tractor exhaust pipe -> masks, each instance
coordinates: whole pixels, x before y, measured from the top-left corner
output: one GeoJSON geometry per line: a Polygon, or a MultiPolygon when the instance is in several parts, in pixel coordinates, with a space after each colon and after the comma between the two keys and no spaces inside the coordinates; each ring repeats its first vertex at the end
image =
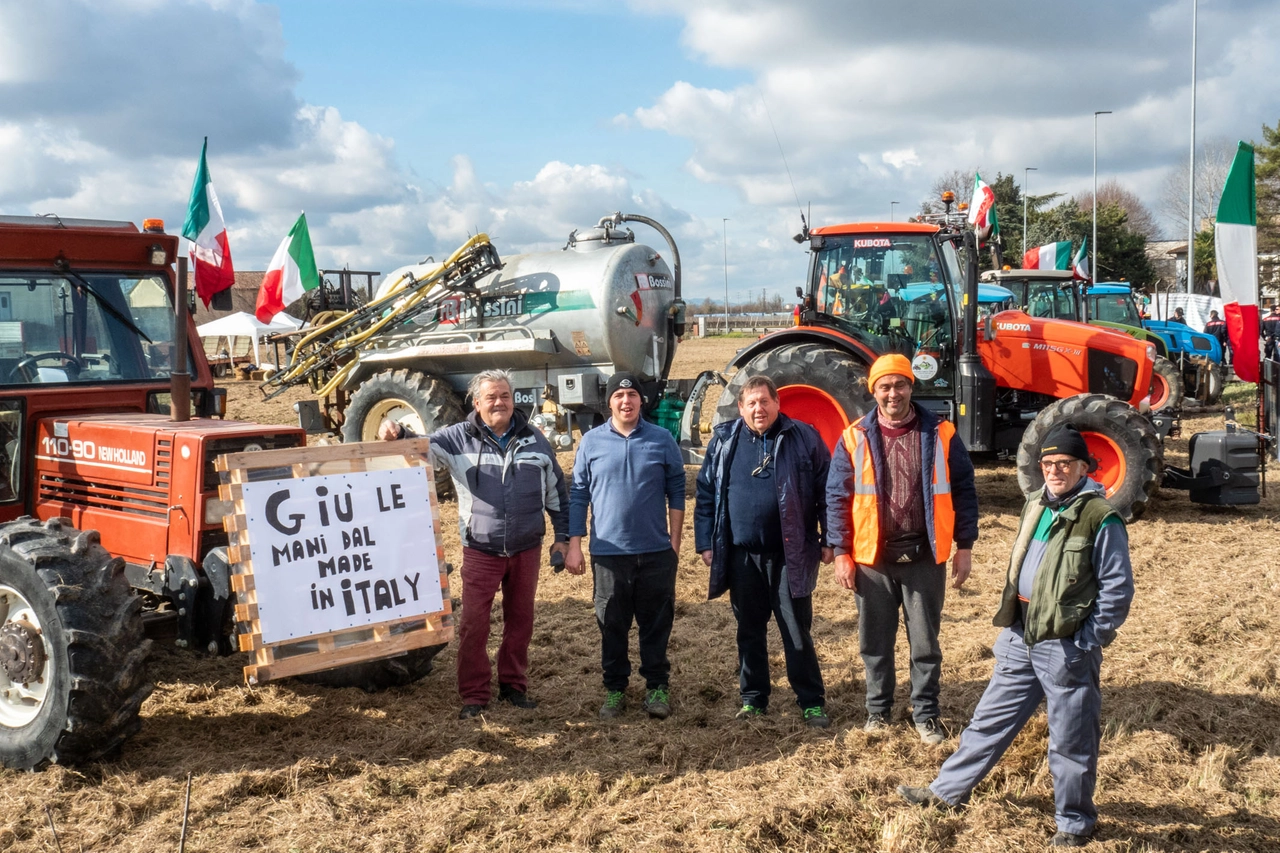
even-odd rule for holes
{"type": "Polygon", "coordinates": [[[171,372],[171,420],[176,421],[189,421],[191,416],[191,378],[188,368],[188,322],[187,273],[188,261],[186,257],[179,257],[177,261],[177,279],[175,287],[175,322],[173,366],[171,372]]]}
{"type": "Polygon", "coordinates": [[[959,409],[957,413],[957,428],[966,447],[972,452],[994,451],[996,381],[994,376],[983,364],[977,350],[978,276],[978,242],[975,234],[969,230],[963,235],[967,261],[963,288],[962,347],[958,365],[959,379],[959,409]]]}

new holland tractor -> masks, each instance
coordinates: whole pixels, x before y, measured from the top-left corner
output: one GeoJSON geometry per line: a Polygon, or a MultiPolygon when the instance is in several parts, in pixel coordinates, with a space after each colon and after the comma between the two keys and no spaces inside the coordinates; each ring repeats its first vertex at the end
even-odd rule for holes
{"type": "Polygon", "coordinates": [[[945,216],[937,223],[864,223],[824,226],[805,233],[811,254],[807,286],[796,290],[802,301],[799,325],[764,336],[740,352],[729,366],[738,368],[719,400],[717,419],[737,417],[736,395],[749,376],[765,374],[777,383],[783,412],[814,425],[832,448],[845,428],[874,405],[866,384],[868,366],[880,355],[896,351],[910,358],[915,377],[914,400],[954,422],[971,453],[1017,457],[1019,484],[1026,493],[1043,483],[1035,454],[1044,435],[1057,423],[1076,423],[1101,466],[1095,475],[1118,510],[1130,519],[1139,517],[1161,482],[1163,459],[1159,436],[1139,408],[1148,406],[1155,347],[1107,329],[1005,309],[980,319],[975,235],[945,216]]]}
{"type": "Polygon", "coordinates": [[[215,387],[202,347],[189,345],[195,329],[185,309],[185,277],[173,274],[179,240],[152,219],[140,230],[130,222],[0,216],[0,765],[14,769],[90,760],[105,755],[139,729],[139,708],[150,692],[145,663],[153,638],[208,654],[231,650],[234,636],[223,518],[230,506],[219,498],[214,461],[220,454],[302,445],[306,435],[299,429],[223,420],[226,393],[215,387]]]}

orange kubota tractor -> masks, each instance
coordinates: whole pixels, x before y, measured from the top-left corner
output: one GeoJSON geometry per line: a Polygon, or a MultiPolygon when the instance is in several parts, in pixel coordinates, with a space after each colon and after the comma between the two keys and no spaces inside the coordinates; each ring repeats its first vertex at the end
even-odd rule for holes
{"type": "Polygon", "coordinates": [[[187,346],[195,331],[186,308],[185,276],[173,273],[179,240],[150,219],[141,231],[130,222],[0,216],[0,765],[18,768],[91,759],[111,751],[139,728],[139,707],[151,690],[144,668],[152,637],[209,654],[232,649],[230,587],[222,519],[231,509],[219,498],[214,461],[220,454],[304,445],[302,429],[223,420],[225,391],[215,388],[202,348],[187,346]]]}
{"type": "Polygon", "coordinates": [[[866,386],[867,368],[880,355],[896,351],[910,357],[915,377],[913,399],[957,424],[959,433],[973,454],[1017,455],[1019,483],[1026,492],[1043,483],[1035,456],[1042,437],[1058,422],[1075,422],[1101,466],[1096,474],[1116,508],[1131,519],[1140,515],[1160,483],[1163,464],[1159,436],[1142,412],[1152,384],[1153,347],[1120,333],[1075,322],[1036,318],[1012,309],[978,319],[976,237],[947,215],[935,223],[858,223],[817,228],[796,237],[809,243],[811,255],[807,288],[796,288],[802,303],[798,325],[762,337],[739,353],[729,367],[739,367],[720,398],[716,419],[737,417],[736,394],[750,375],[765,374],[777,382],[783,412],[814,425],[832,448],[846,426],[875,405],[866,386]]]}

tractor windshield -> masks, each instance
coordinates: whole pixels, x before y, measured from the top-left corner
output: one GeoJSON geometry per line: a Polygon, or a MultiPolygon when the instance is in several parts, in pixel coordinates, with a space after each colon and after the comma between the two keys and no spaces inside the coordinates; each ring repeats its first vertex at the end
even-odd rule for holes
{"type": "Polygon", "coordinates": [[[173,343],[173,309],[164,280],[159,277],[87,272],[68,276],[33,274],[0,273],[0,385],[64,383],[92,383],[129,382],[169,378],[173,343]]]}
{"type": "Polygon", "coordinates": [[[931,234],[872,234],[824,235],[820,248],[815,249],[811,270],[810,288],[818,310],[873,344],[876,350],[900,352],[911,357],[924,347],[942,353],[952,342],[949,292],[955,260],[949,257],[944,268],[931,234]]]}
{"type": "Polygon", "coordinates": [[[1142,319],[1130,292],[1116,294],[1089,294],[1091,319],[1139,327],[1142,325],[1142,319]]]}
{"type": "Polygon", "coordinates": [[[1079,320],[1076,296],[1076,286],[1074,282],[1057,280],[1023,280],[1016,282],[1005,282],[1014,292],[1021,307],[1030,315],[1034,317],[1068,320],[1079,320]]]}

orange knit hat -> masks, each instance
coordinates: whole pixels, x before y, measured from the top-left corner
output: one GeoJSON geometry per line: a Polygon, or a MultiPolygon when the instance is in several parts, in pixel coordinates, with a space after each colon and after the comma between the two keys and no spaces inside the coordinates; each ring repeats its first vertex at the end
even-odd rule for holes
{"type": "Polygon", "coordinates": [[[881,356],[872,364],[868,377],[868,388],[873,390],[877,380],[888,375],[902,375],[911,383],[915,382],[909,359],[903,355],[894,353],[881,356]]]}

